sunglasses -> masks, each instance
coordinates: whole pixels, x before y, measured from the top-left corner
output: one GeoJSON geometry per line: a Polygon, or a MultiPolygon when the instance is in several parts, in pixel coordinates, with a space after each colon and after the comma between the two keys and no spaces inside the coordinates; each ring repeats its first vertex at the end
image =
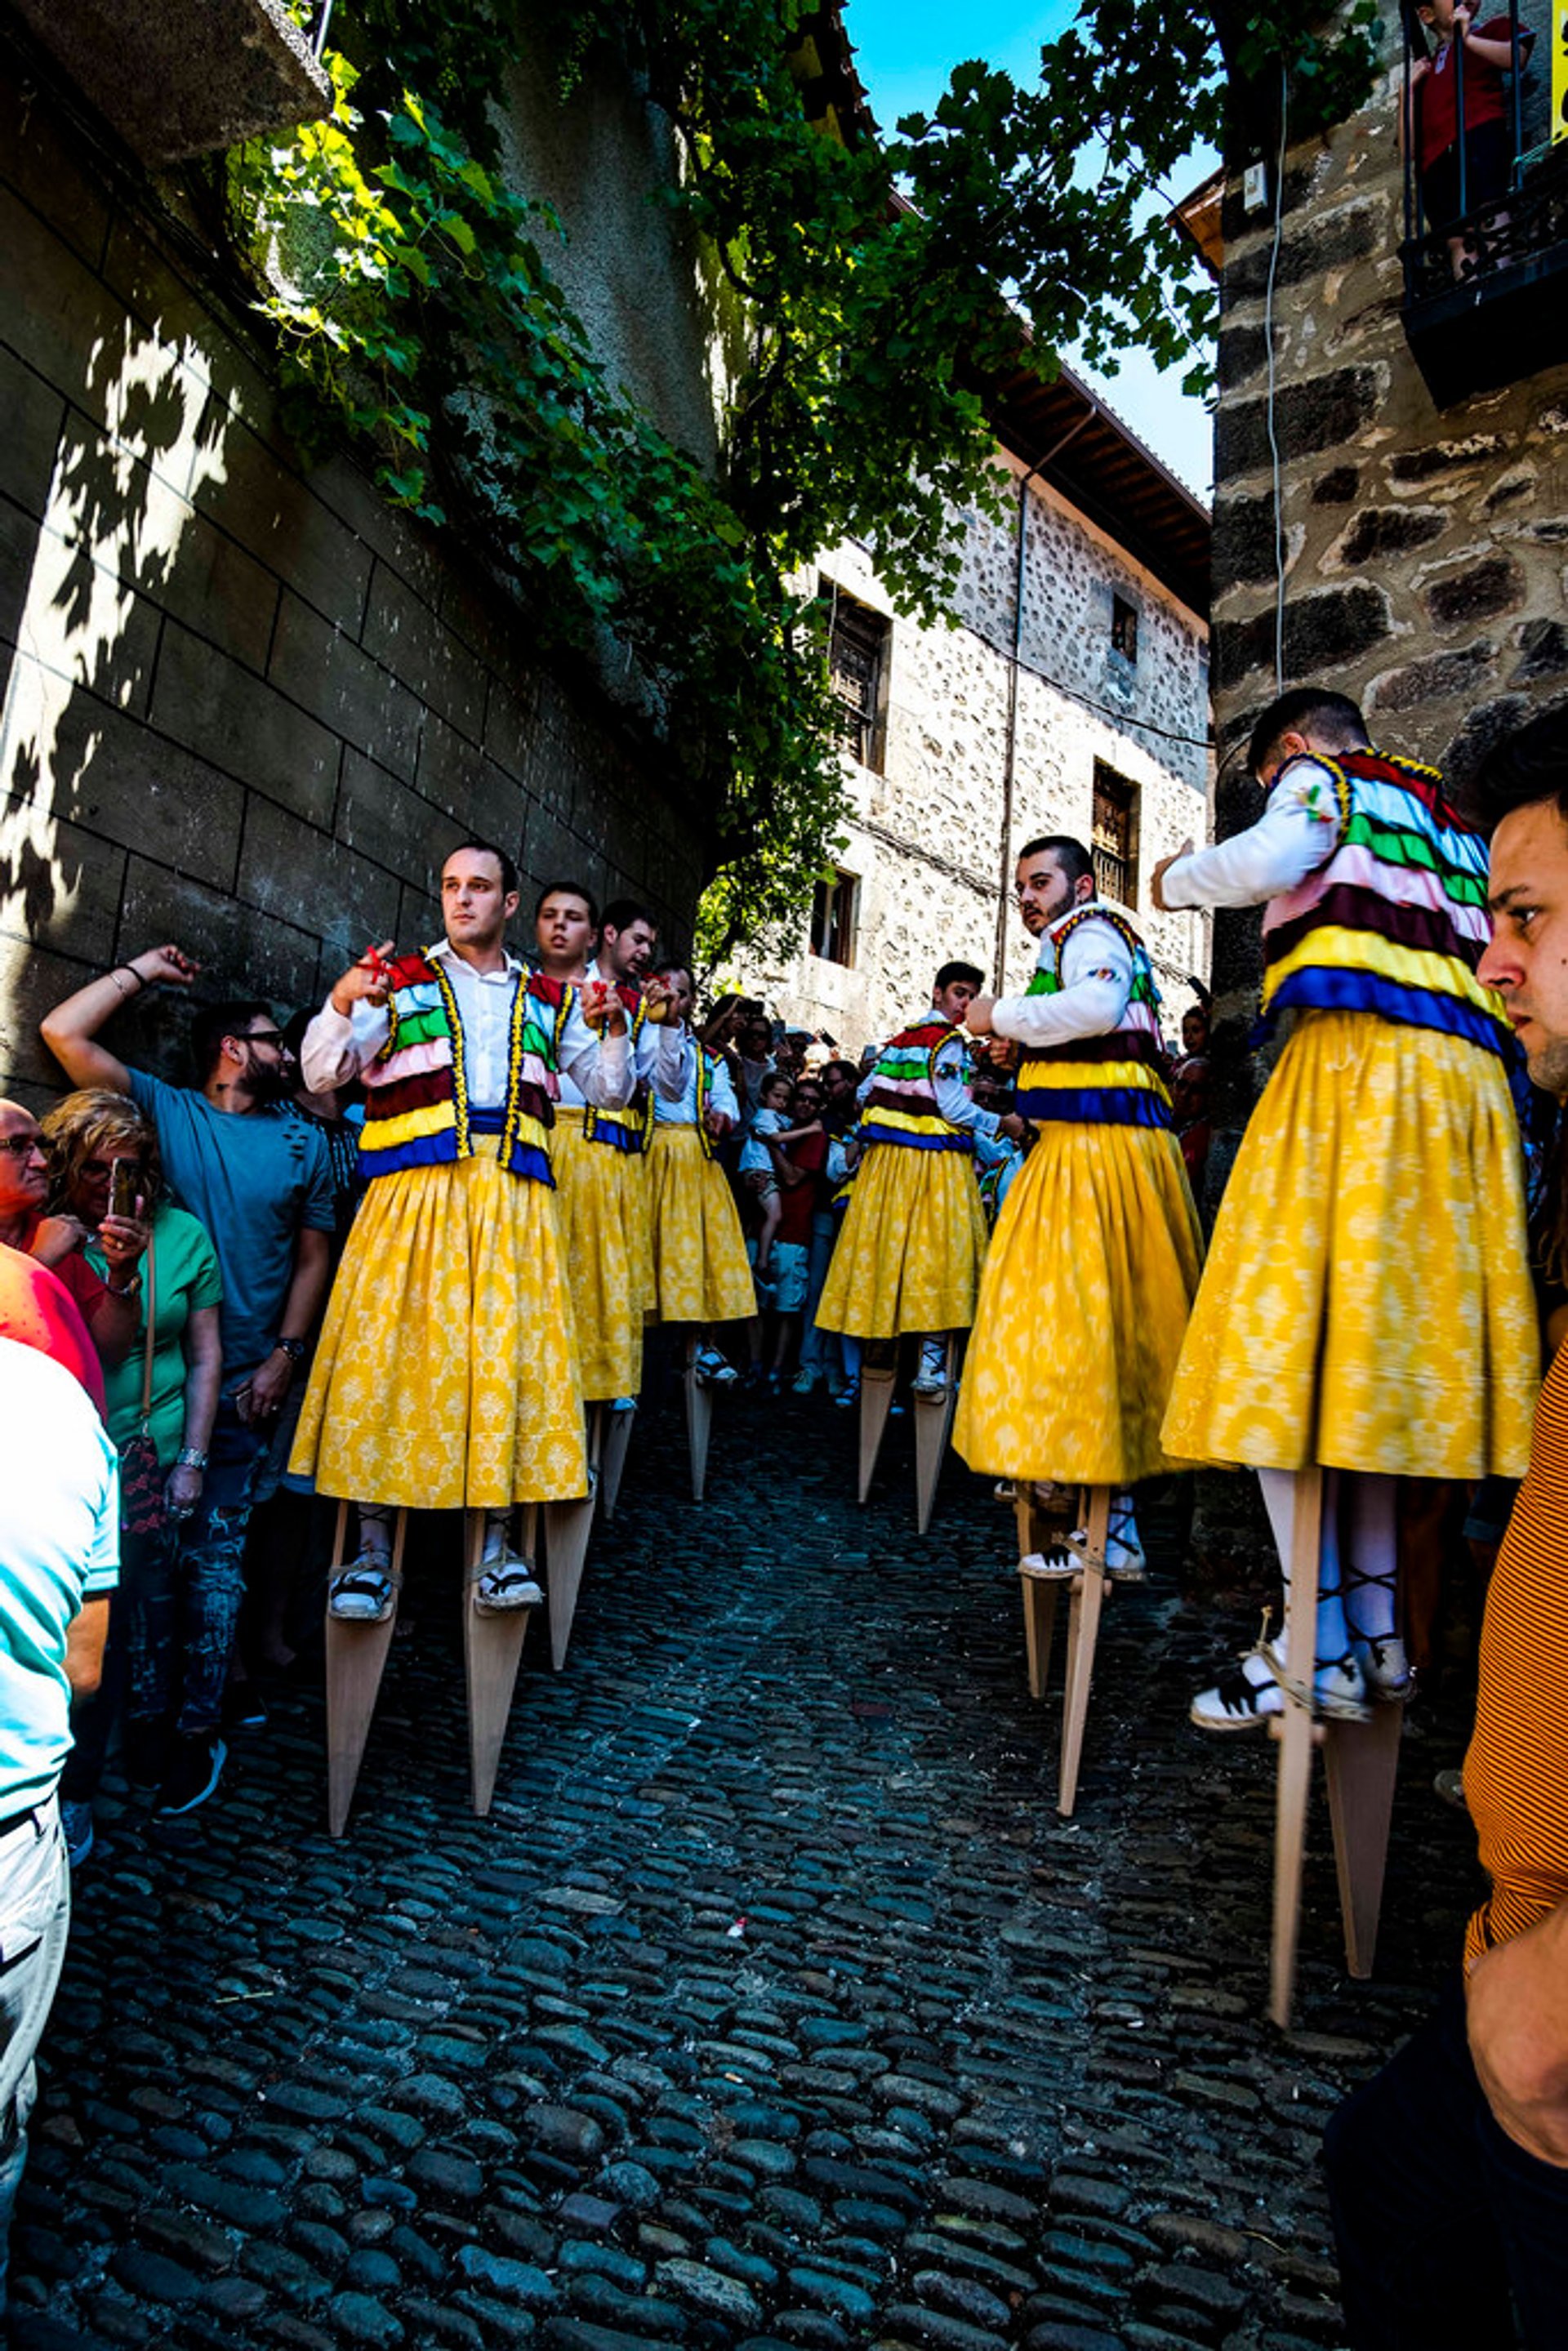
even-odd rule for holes
{"type": "Polygon", "coordinates": [[[0,1151],[7,1154],[19,1162],[24,1162],[37,1152],[37,1155],[47,1157],[47,1147],[40,1133],[35,1133],[0,1137],[0,1151]]]}

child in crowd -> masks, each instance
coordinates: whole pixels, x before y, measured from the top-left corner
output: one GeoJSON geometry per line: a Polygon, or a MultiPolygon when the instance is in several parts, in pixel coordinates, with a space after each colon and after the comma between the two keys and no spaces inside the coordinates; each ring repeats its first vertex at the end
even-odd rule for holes
{"type": "Polygon", "coordinates": [[[738,1172],[742,1185],[755,1200],[760,1219],[754,1266],[759,1281],[766,1284],[769,1278],[770,1259],[782,1211],[773,1152],[821,1129],[820,1116],[800,1128],[790,1124],[793,1087],[789,1076],[776,1071],[763,1078],[758,1109],[753,1114],[740,1156],[738,1172]]]}

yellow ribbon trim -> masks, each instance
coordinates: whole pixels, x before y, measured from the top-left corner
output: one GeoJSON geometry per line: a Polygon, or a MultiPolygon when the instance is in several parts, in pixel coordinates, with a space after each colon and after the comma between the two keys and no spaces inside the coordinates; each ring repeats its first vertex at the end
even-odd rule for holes
{"type": "Polygon", "coordinates": [[[1368,932],[1327,925],[1311,931],[1285,956],[1268,968],[1262,999],[1266,1007],[1285,979],[1300,970],[1322,967],[1366,972],[1399,984],[1458,998],[1500,1020],[1506,1018],[1501,998],[1454,957],[1434,951],[1411,948],[1368,932]]]}

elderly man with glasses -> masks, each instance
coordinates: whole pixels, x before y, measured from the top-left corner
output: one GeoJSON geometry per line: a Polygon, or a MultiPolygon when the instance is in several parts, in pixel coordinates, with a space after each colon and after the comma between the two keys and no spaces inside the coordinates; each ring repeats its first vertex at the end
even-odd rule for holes
{"type": "MultiPolygon", "coordinates": [[[[222,1277],[223,1389],[208,1449],[203,1499],[183,1545],[186,1565],[228,1593],[237,1619],[246,1536],[255,1488],[269,1434],[308,1343],[327,1285],[335,1207],[326,1144],[287,1102],[294,1071],[269,1006],[258,1000],[228,1001],[198,1010],[190,1032],[199,1086],[184,1089],[123,1063],[99,1040],[99,1033],[120,1006],[160,985],[190,987],[201,967],[176,945],[141,952],[71,996],[45,1018],[41,1033],[74,1083],[128,1092],[156,1127],[165,1176],[174,1198],[207,1228],[222,1277]]],[[[190,1663],[172,1761],[163,1781],[162,1809],[183,1813],[204,1802],[216,1787],[226,1752],[220,1732],[229,1656],[214,1654],[190,1663]]],[[[231,1612],[216,1608],[208,1620],[220,1625],[231,1612]]]]}

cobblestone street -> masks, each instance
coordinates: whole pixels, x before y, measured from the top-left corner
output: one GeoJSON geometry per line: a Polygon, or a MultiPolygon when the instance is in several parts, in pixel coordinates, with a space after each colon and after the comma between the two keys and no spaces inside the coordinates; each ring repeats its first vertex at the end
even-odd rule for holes
{"type": "Polygon", "coordinates": [[[51,2033],[14,2249],[15,2336],[24,2351],[95,2345],[506,2346],[630,2351],[634,2344],[1054,2351],[1301,2351],[1342,2341],[1315,2145],[1328,2108],[1399,2039],[1453,1961],[1475,1872],[1469,1824],[1430,1797],[1432,1769],[1459,1758],[1464,1702],[1410,1726],[1377,1982],[1344,1980],[1322,1794],[1315,1804],[1298,2032],[1287,2047],[1264,2022],[1273,1748],[1205,1740],[1185,1724],[1189,1692],[1252,1620],[1185,1604],[1168,1570],[1109,1605],[1076,1822],[1054,1813],[1055,1713],[1028,1699],[1009,1514],[950,1460],[932,1536],[914,1536],[909,1423],[894,1424],[871,1509],[854,1508],[852,1416],[795,1403],[716,1414],[706,1510],[676,1517],[652,1498],[685,1489],[684,1440],[668,1408],[634,1442],[613,1563],[598,1536],[564,1675],[532,1633],[491,1820],[468,1812],[455,1611],[446,1593],[412,1592],[413,1636],[397,1640],[347,1840],[325,1837],[320,1696],[309,1686],[278,1698],[268,1730],[237,1739],[219,1798],[188,1820],[157,1825],[144,1799],[106,1796],[51,2033]]]}

